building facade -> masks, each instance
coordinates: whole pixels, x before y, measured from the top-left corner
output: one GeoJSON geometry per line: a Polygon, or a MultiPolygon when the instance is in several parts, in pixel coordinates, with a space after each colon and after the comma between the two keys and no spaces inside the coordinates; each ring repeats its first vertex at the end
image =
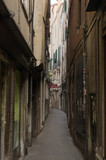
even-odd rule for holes
{"type": "Polygon", "coordinates": [[[34,20],[34,30],[35,34],[34,39],[34,54],[36,58],[37,56],[37,66],[41,71],[39,75],[40,79],[38,79],[38,82],[36,86],[39,91],[40,89],[40,92],[38,96],[37,109],[37,113],[36,111],[37,116],[37,120],[39,125],[37,128],[37,132],[39,133],[42,129],[44,125],[46,118],[49,112],[49,79],[48,66],[49,60],[48,62],[49,56],[49,47],[48,49],[49,43],[49,31],[50,7],[50,2],[49,0],[45,0],[39,1],[40,0],[35,0],[34,20]]]}
{"type": "Polygon", "coordinates": [[[60,68],[61,72],[60,70],[61,76],[61,92],[60,96],[61,102],[61,109],[67,113],[67,107],[68,103],[67,96],[67,90],[66,86],[67,86],[66,80],[67,76],[66,70],[67,66],[67,44],[68,28],[68,14],[69,2],[68,0],[64,0],[63,3],[63,10],[61,18],[62,32],[60,32],[60,34],[63,33],[62,36],[61,40],[62,40],[61,44],[62,48],[61,46],[62,53],[61,60],[61,70],[60,68]]]}
{"type": "Polygon", "coordinates": [[[50,62],[51,66],[50,70],[52,77],[51,93],[51,106],[56,108],[61,109],[65,111],[65,94],[66,88],[65,90],[66,84],[66,50],[67,30],[68,22],[67,18],[68,8],[68,1],[65,0],[65,1],[58,0],[56,4],[52,5],[51,6],[51,20],[50,31],[51,35],[50,40],[50,55],[51,57],[50,62]]]}
{"type": "MultiPolygon", "coordinates": [[[[34,11],[34,7],[35,5],[33,0],[31,2],[30,0],[12,1],[7,0],[5,1],[0,1],[0,60],[0,160],[16,160],[20,158],[23,159],[26,154],[28,154],[28,150],[27,148],[31,146],[32,142],[32,138],[37,135],[37,126],[39,126],[39,121],[36,119],[39,118],[38,111],[39,113],[37,103],[38,105],[40,100],[39,98],[40,92],[38,86],[40,86],[41,75],[42,69],[42,65],[37,67],[36,63],[37,59],[35,58],[36,54],[33,54],[34,45],[34,25],[33,21],[34,11]]],[[[47,21],[49,18],[49,3],[45,2],[45,15],[47,21]]],[[[48,33],[49,26],[44,30],[48,33]]],[[[46,40],[44,37],[44,46],[46,46],[46,40]]],[[[42,57],[44,53],[42,50],[42,57]]],[[[43,34],[45,35],[45,31],[43,34]]],[[[44,63],[44,58],[43,61],[44,63]]]]}
{"type": "Polygon", "coordinates": [[[68,122],[70,129],[72,135],[73,135],[75,142],[79,147],[82,151],[84,155],[86,160],[102,160],[106,159],[106,144],[105,137],[106,139],[105,128],[106,121],[105,108],[105,65],[104,61],[105,57],[105,51],[106,45],[105,41],[106,31],[106,5],[105,1],[99,1],[95,2],[92,0],[87,1],[85,0],[70,0],[69,20],[68,33],[68,39],[67,68],[67,73],[68,79],[67,77],[68,88],[67,86],[68,94],[68,122]]]}

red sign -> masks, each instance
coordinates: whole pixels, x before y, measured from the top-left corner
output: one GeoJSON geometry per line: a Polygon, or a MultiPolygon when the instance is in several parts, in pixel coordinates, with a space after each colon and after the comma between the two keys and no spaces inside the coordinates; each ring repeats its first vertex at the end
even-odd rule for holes
{"type": "Polygon", "coordinates": [[[50,84],[50,86],[49,84],[50,88],[58,88],[57,84],[50,84]]]}

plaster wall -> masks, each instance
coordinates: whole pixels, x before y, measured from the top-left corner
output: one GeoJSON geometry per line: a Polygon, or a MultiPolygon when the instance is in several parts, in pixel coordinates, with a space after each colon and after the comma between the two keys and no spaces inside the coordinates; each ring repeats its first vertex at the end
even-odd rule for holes
{"type": "MultiPolygon", "coordinates": [[[[29,21],[29,11],[28,9],[28,13],[26,9],[27,16],[26,16],[24,11],[25,7],[24,8],[23,10],[22,4],[24,6],[21,1],[15,0],[16,1],[12,0],[11,2],[8,0],[6,0],[4,1],[7,7],[11,14],[11,11],[14,15],[13,18],[15,22],[20,30],[22,34],[29,46],[30,46],[30,39],[29,26],[30,28],[29,21]]],[[[29,2],[28,5],[29,7],[29,2]]]]}

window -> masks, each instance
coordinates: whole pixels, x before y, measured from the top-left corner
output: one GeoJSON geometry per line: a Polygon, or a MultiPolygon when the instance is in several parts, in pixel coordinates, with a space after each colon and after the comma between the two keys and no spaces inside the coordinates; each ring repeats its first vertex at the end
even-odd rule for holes
{"type": "Polygon", "coordinates": [[[67,12],[67,1],[65,0],[64,3],[64,11],[67,12]]]}
{"type": "Polygon", "coordinates": [[[56,63],[57,61],[57,49],[53,56],[53,62],[56,63]]]}
{"type": "Polygon", "coordinates": [[[50,70],[52,70],[52,61],[50,61],[50,70]]]}
{"type": "Polygon", "coordinates": [[[60,45],[58,48],[58,66],[60,66],[60,45]]]}
{"type": "Polygon", "coordinates": [[[57,49],[56,51],[53,55],[53,67],[55,70],[57,63],[57,49]]]}
{"type": "Polygon", "coordinates": [[[64,32],[63,33],[63,45],[65,40],[64,32]]]}

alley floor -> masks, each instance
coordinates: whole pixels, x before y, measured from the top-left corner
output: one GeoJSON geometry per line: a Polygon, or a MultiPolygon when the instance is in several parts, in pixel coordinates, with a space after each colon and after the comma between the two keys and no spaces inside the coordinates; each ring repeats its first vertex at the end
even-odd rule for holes
{"type": "Polygon", "coordinates": [[[28,149],[28,156],[26,156],[24,160],[84,160],[82,155],[79,150],[74,144],[72,137],[70,135],[69,130],[67,124],[67,119],[65,113],[59,110],[54,109],[50,109],[50,112],[44,128],[40,135],[35,139],[34,139],[32,147],[28,149]]]}

